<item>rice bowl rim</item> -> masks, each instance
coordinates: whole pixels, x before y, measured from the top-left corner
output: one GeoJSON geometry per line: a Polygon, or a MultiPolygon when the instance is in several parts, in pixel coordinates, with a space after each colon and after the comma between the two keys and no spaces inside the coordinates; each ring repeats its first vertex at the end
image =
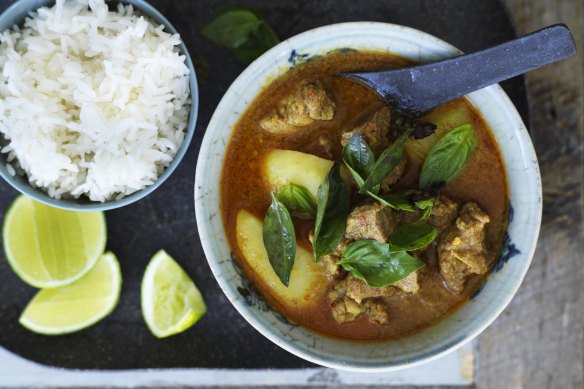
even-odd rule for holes
{"type": "MultiPolygon", "coordinates": [[[[178,47],[180,54],[185,56],[185,64],[189,70],[189,98],[190,102],[189,117],[184,139],[172,161],[158,177],[154,183],[138,191],[119,199],[110,200],[105,202],[95,202],[88,199],[84,196],[79,199],[55,199],[41,189],[33,186],[27,180],[28,176],[11,175],[6,166],[6,154],[0,155],[0,176],[15,189],[39,202],[62,209],[76,211],[104,211],[122,207],[133,203],[147,196],[160,186],[174,171],[181,162],[189,147],[195,131],[199,102],[198,86],[195,69],[189,52],[181,36],[178,47]]],[[[4,31],[16,25],[21,25],[30,12],[34,12],[42,7],[55,5],[55,0],[19,0],[0,14],[0,31],[4,31]]],[[[164,26],[165,33],[178,34],[175,28],[161,12],[144,0],[122,0],[113,2],[107,1],[108,5],[120,3],[133,6],[135,11],[149,19],[155,24],[164,26]]]]}

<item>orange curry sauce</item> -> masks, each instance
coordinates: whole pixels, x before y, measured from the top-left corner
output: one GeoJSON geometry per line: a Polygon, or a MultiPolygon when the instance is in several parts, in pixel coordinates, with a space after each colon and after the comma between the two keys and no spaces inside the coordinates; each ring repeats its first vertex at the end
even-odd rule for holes
{"type": "MultiPolygon", "coordinates": [[[[353,323],[339,324],[332,318],[326,292],[319,303],[309,308],[295,309],[282,305],[255,276],[238,249],[236,238],[236,215],[244,208],[262,220],[271,201],[268,187],[262,172],[262,162],[267,151],[274,148],[300,151],[329,159],[341,160],[341,132],[349,130],[384,104],[376,94],[360,84],[336,76],[339,72],[361,70],[380,70],[407,66],[412,64],[402,58],[379,52],[355,51],[328,55],[299,65],[284,74],[268,85],[255,99],[237,123],[227,150],[221,180],[221,207],[224,225],[231,247],[239,264],[254,286],[264,295],[268,302],[290,320],[310,329],[329,335],[344,338],[366,340],[397,338],[431,325],[463,304],[485,280],[486,275],[473,275],[467,283],[464,293],[458,296],[447,289],[438,268],[435,250],[431,250],[425,261],[431,274],[420,283],[419,293],[383,299],[390,314],[390,323],[385,325],[376,324],[363,315],[353,323]],[[291,136],[274,135],[261,129],[259,123],[295,86],[300,80],[317,78],[324,81],[336,104],[335,118],[330,121],[319,121],[291,136]],[[322,137],[331,139],[332,149],[323,148],[322,137]]],[[[487,226],[487,248],[498,255],[502,249],[503,238],[507,223],[508,204],[506,178],[498,148],[485,122],[466,99],[461,98],[434,109],[423,119],[448,128],[467,123],[474,125],[477,137],[477,147],[464,172],[444,189],[444,194],[461,201],[474,201],[490,216],[491,222],[487,226]]],[[[407,170],[396,189],[416,188],[422,162],[406,144],[407,170]]],[[[314,226],[312,221],[294,221],[300,246],[312,250],[306,234],[314,226]]]]}

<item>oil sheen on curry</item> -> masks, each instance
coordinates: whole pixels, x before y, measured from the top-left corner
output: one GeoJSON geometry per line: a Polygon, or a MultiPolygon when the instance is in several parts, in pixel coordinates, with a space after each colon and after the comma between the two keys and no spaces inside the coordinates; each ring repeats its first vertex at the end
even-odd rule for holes
{"type": "Polygon", "coordinates": [[[469,102],[462,98],[438,107],[420,118],[412,118],[391,110],[374,92],[357,83],[338,76],[340,72],[390,69],[411,65],[405,60],[382,52],[352,51],[332,54],[300,64],[273,81],[256,97],[235,127],[227,151],[221,179],[221,206],[225,228],[235,257],[249,279],[273,307],[292,322],[331,336],[359,340],[398,338],[431,325],[464,304],[486,279],[487,274],[501,253],[508,213],[506,179],[499,151],[487,125],[469,102]]]}

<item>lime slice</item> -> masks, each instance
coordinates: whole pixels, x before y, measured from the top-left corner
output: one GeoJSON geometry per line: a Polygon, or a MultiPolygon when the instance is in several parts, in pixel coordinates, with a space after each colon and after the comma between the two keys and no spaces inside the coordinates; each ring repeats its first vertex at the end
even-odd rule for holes
{"type": "Polygon", "coordinates": [[[79,279],[91,269],[105,249],[106,237],[106,224],[103,212],[77,212],[58,209],[39,203],[26,196],[20,196],[13,203],[6,214],[3,227],[3,241],[5,253],[11,267],[22,280],[37,288],[53,288],[67,285],[79,279]]]}
{"type": "Polygon", "coordinates": [[[111,313],[117,304],[120,295],[122,279],[119,264],[115,256],[109,252],[102,255],[95,266],[84,276],[74,283],[64,287],[53,289],[44,289],[38,292],[25,309],[19,320],[22,325],[33,332],[46,335],[57,335],[71,333],[91,326],[111,313]]]}
{"type": "Polygon", "coordinates": [[[151,332],[158,338],[164,338],[184,331],[197,322],[206,313],[206,307],[202,295],[193,282],[185,272],[163,249],[153,256],[147,267],[142,282],[141,290],[142,310],[145,321],[151,332]]]}

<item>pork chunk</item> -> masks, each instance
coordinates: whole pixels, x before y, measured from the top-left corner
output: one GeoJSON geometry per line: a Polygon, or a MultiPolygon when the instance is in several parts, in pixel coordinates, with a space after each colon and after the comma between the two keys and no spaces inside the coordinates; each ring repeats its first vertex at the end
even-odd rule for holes
{"type": "Polygon", "coordinates": [[[366,299],[380,297],[391,297],[405,292],[409,294],[416,293],[419,289],[419,280],[420,270],[419,270],[412,273],[405,278],[392,285],[388,285],[380,288],[371,287],[361,280],[351,275],[339,282],[339,288],[343,290],[347,296],[359,303],[366,299]]]}
{"type": "Polygon", "coordinates": [[[363,305],[368,315],[370,320],[378,324],[383,325],[389,323],[389,315],[384,304],[378,301],[369,299],[365,301],[363,305]]]}
{"type": "MultiPolygon", "coordinates": [[[[319,263],[325,271],[328,278],[333,280],[339,278],[343,276],[347,273],[342,267],[337,264],[341,257],[343,252],[349,243],[349,241],[343,238],[340,243],[332,253],[323,256],[319,259],[319,263]]],[[[314,231],[311,231],[308,237],[310,242],[313,243],[314,231]]]]}
{"type": "Polygon", "coordinates": [[[341,258],[334,255],[330,254],[320,257],[319,263],[325,271],[329,279],[334,279],[343,275],[345,271],[342,267],[337,265],[337,263],[341,258]]]}
{"type": "Polygon", "coordinates": [[[348,272],[336,263],[341,259],[341,257],[343,252],[349,243],[346,239],[342,239],[338,246],[331,254],[325,255],[320,258],[319,262],[325,271],[329,279],[335,279],[339,278],[343,276],[348,272]]]}
{"type": "Polygon", "coordinates": [[[457,202],[445,196],[440,195],[435,202],[429,219],[429,223],[440,231],[444,230],[447,227],[451,226],[454,221],[458,215],[459,205],[457,202]]]}
{"type": "Polygon", "coordinates": [[[355,301],[354,299],[347,295],[342,283],[337,283],[333,289],[329,294],[329,300],[331,308],[331,313],[333,317],[338,323],[342,324],[351,322],[359,318],[362,314],[366,313],[371,321],[382,325],[389,323],[389,316],[385,306],[382,302],[374,299],[369,299],[365,301],[355,301]]]}
{"type": "Polygon", "coordinates": [[[340,324],[352,322],[365,312],[365,307],[362,305],[347,297],[345,297],[340,299],[336,300],[331,303],[331,312],[335,320],[340,324]]]}
{"type": "Polygon", "coordinates": [[[347,220],[345,232],[345,238],[349,240],[357,240],[372,239],[382,242],[386,242],[396,226],[397,222],[397,215],[391,208],[383,206],[376,202],[374,203],[367,203],[354,208],[350,213],[347,220]]]}
{"type": "Polygon", "coordinates": [[[298,130],[299,127],[307,126],[318,120],[332,120],[335,112],[335,103],[319,81],[308,81],[306,80],[301,82],[293,92],[281,101],[276,109],[272,111],[269,115],[260,121],[260,126],[265,130],[273,133],[282,134],[291,134],[298,130]]]}
{"type": "Polygon", "coordinates": [[[450,289],[457,294],[462,292],[467,279],[471,274],[485,274],[488,269],[488,263],[485,245],[485,224],[490,222],[489,216],[474,203],[467,203],[462,208],[459,215],[454,223],[444,231],[437,247],[440,271],[450,289]]]}
{"type": "Polygon", "coordinates": [[[418,292],[419,288],[419,283],[422,276],[426,271],[424,267],[411,273],[406,277],[399,281],[398,281],[391,285],[400,289],[405,292],[410,294],[418,292]]]}
{"type": "Polygon", "coordinates": [[[352,322],[365,312],[365,307],[360,303],[346,296],[346,292],[340,283],[335,283],[333,288],[329,293],[328,297],[331,309],[331,313],[334,319],[340,324],[352,322]]]}
{"type": "Polygon", "coordinates": [[[343,133],[341,142],[344,147],[353,134],[357,132],[362,136],[372,150],[377,154],[384,150],[389,144],[388,136],[389,132],[391,117],[391,113],[388,107],[385,106],[378,110],[362,124],[352,130],[343,133]]]}

